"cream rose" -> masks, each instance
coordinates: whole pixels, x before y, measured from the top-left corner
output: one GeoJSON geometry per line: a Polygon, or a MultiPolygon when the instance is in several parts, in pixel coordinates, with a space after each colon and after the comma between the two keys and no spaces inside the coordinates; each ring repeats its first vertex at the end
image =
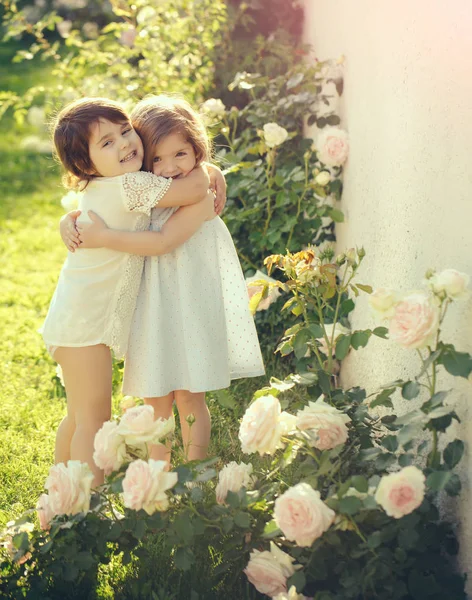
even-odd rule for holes
{"type": "Polygon", "coordinates": [[[210,98],[203,103],[201,107],[201,111],[205,113],[216,117],[220,117],[224,115],[226,111],[226,108],[224,104],[220,99],[210,98]]]}
{"type": "MultiPolygon", "coordinates": [[[[334,357],[336,341],[340,335],[346,335],[350,333],[350,330],[338,323],[336,325],[332,324],[328,324],[324,326],[325,331],[329,341],[333,338],[333,343],[332,354],[334,357]],[[334,330],[334,339],[333,336],[333,328],[334,330]]],[[[329,352],[327,343],[325,338],[323,337],[316,340],[319,344],[319,348],[327,357],[329,352]]]]}
{"type": "Polygon", "coordinates": [[[119,425],[114,421],[107,421],[97,433],[94,440],[94,451],[93,458],[95,463],[99,468],[104,470],[106,476],[119,469],[129,458],[124,437],[118,433],[119,425]]]}
{"type": "Polygon", "coordinates": [[[281,529],[287,539],[295,542],[298,546],[305,547],[311,546],[315,540],[328,530],[335,517],[335,513],[321,500],[319,492],[306,483],[299,483],[289,489],[275,501],[274,516],[277,526],[281,529]]]}
{"type": "Polygon", "coordinates": [[[241,442],[242,451],[247,454],[257,452],[261,455],[274,453],[276,449],[284,446],[281,437],[287,434],[291,428],[291,424],[294,417],[286,413],[282,413],[279,400],[270,394],[259,398],[249,406],[244,415],[239,430],[239,438],[241,442]]]}
{"type": "Polygon", "coordinates": [[[232,461],[225,466],[219,473],[218,483],[215,490],[216,498],[218,504],[224,504],[225,502],[228,491],[237,493],[242,487],[249,488],[252,483],[252,479],[251,475],[253,470],[252,464],[238,463],[232,461]]]}
{"type": "MultiPolygon", "coordinates": [[[[257,269],[255,274],[251,277],[246,278],[246,282],[249,299],[250,299],[257,293],[263,291],[263,286],[254,282],[265,281],[270,284],[276,284],[276,280],[270,277],[257,269]]],[[[256,311],[267,310],[272,303],[276,301],[280,294],[279,288],[274,285],[269,288],[267,297],[259,302],[256,311]]]]}
{"type": "Polygon", "coordinates": [[[304,260],[299,261],[295,266],[295,271],[299,282],[303,284],[307,284],[315,280],[320,279],[321,275],[321,261],[318,257],[314,257],[309,263],[304,260]]]}
{"type": "Polygon", "coordinates": [[[398,472],[383,476],[378,487],[375,495],[375,499],[388,515],[397,519],[409,514],[421,505],[424,497],[425,489],[425,477],[422,471],[414,466],[408,466],[398,472]]]}
{"type": "Polygon", "coordinates": [[[177,473],[171,472],[166,472],[167,461],[156,461],[151,459],[147,462],[140,460],[136,460],[129,465],[123,480],[123,499],[125,507],[135,510],[139,510],[143,509],[148,515],[152,515],[156,511],[163,511],[167,509],[169,502],[166,492],[170,489],[177,483],[178,477],[177,473]]]}
{"type": "Polygon", "coordinates": [[[443,295],[452,300],[462,298],[467,296],[468,292],[467,288],[469,284],[470,278],[468,274],[460,272],[454,269],[446,269],[439,273],[435,273],[426,281],[433,291],[433,292],[439,295],[443,295]]]}
{"type": "Polygon", "coordinates": [[[349,416],[323,401],[323,397],[321,397],[315,402],[311,402],[301,410],[297,412],[296,419],[296,425],[298,430],[306,432],[310,437],[309,445],[321,450],[331,449],[337,446],[345,443],[348,437],[348,430],[346,426],[351,420],[349,416]]]}
{"type": "Polygon", "coordinates": [[[389,328],[389,337],[403,347],[411,349],[423,348],[432,343],[437,332],[439,324],[439,308],[435,301],[431,298],[422,293],[414,293],[405,297],[396,305],[394,314],[390,321],[389,328]]]}
{"type": "Polygon", "coordinates": [[[56,515],[66,514],[67,515],[72,515],[88,511],[90,506],[90,497],[92,481],[94,477],[88,465],[75,460],[70,460],[67,464],[61,463],[52,467],[46,480],[45,487],[49,493],[49,507],[52,513],[56,515]]]}
{"type": "Polygon", "coordinates": [[[291,586],[290,590],[287,592],[282,593],[278,594],[271,599],[273,600],[306,600],[305,596],[301,594],[298,594],[296,589],[295,586],[291,586]]]}
{"type": "Polygon", "coordinates": [[[154,410],[152,406],[144,405],[128,409],[121,418],[117,431],[125,440],[126,444],[132,446],[144,443],[158,443],[173,432],[175,424],[173,418],[166,420],[160,418],[154,421],[154,410]]]}
{"type": "Polygon", "coordinates": [[[316,184],[317,184],[324,187],[325,186],[331,181],[331,176],[329,172],[327,171],[322,171],[316,175],[314,180],[316,184]]]}
{"type": "Polygon", "coordinates": [[[300,566],[294,566],[294,559],[282,551],[272,542],[270,544],[270,551],[263,551],[253,550],[250,555],[250,560],[244,572],[249,580],[256,588],[259,592],[272,597],[278,594],[287,592],[287,579],[293,575],[300,566]]]}
{"type": "Polygon", "coordinates": [[[374,291],[369,297],[368,301],[371,308],[377,317],[382,320],[385,319],[389,319],[393,317],[395,313],[395,307],[400,301],[400,296],[393,290],[385,288],[380,288],[374,291]]]}
{"type": "Polygon", "coordinates": [[[327,127],[322,130],[318,137],[316,144],[318,159],[324,164],[330,166],[342,166],[347,159],[349,152],[349,146],[347,133],[342,129],[334,127],[327,127]]]}
{"type": "Polygon", "coordinates": [[[266,145],[271,148],[281,145],[288,138],[288,134],[287,130],[275,123],[268,123],[263,126],[263,134],[266,145]]]}
{"type": "Polygon", "coordinates": [[[38,500],[36,508],[41,530],[47,530],[50,526],[50,522],[54,516],[54,512],[51,507],[49,501],[49,496],[46,494],[42,494],[38,500]]]}

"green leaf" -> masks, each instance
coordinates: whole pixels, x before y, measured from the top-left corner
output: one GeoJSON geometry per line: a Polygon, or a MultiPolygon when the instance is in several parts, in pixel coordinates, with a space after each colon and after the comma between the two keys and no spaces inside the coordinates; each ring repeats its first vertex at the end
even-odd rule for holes
{"type": "Polygon", "coordinates": [[[459,477],[456,473],[453,473],[451,477],[447,483],[445,487],[445,490],[449,496],[456,496],[460,493],[462,485],[461,486],[461,481],[459,477]]]}
{"type": "Polygon", "coordinates": [[[193,551],[187,547],[183,548],[181,547],[176,550],[174,558],[174,563],[177,568],[183,571],[189,570],[195,561],[195,557],[193,551]]]}
{"type": "Polygon", "coordinates": [[[344,215],[342,211],[334,208],[330,210],[330,215],[333,221],[337,223],[341,223],[344,222],[344,215]]]}
{"type": "Polygon", "coordinates": [[[357,288],[358,288],[365,292],[372,295],[373,289],[370,285],[368,285],[356,283],[357,288]]]}
{"type": "Polygon", "coordinates": [[[362,501],[358,498],[354,496],[344,496],[339,502],[339,511],[343,514],[352,515],[357,513],[362,507],[362,501]]]}
{"type": "Polygon", "coordinates": [[[392,435],[387,435],[389,436],[384,437],[381,442],[382,446],[386,448],[387,450],[391,452],[395,452],[397,450],[398,446],[398,440],[396,436],[392,435]]]}
{"type": "Polygon", "coordinates": [[[459,463],[463,455],[465,447],[463,440],[456,439],[448,444],[443,453],[443,457],[444,461],[449,468],[452,469],[459,463]]]}
{"type": "Polygon", "coordinates": [[[440,491],[444,489],[449,481],[451,479],[452,475],[451,471],[434,471],[429,474],[427,478],[426,483],[430,488],[436,491],[440,491]]]}
{"type": "Polygon", "coordinates": [[[351,339],[351,344],[355,351],[356,350],[361,347],[365,347],[368,343],[369,340],[372,333],[370,330],[365,330],[363,331],[356,331],[352,334],[351,339]]]}
{"type": "Polygon", "coordinates": [[[395,388],[389,388],[384,390],[379,394],[378,394],[374,400],[370,402],[370,408],[374,408],[378,406],[385,406],[393,408],[393,404],[391,400],[391,395],[395,392],[395,388]]]}
{"type": "Polygon", "coordinates": [[[351,480],[352,484],[356,490],[362,493],[366,493],[368,490],[368,482],[366,478],[362,476],[358,475],[354,475],[356,476],[351,477],[351,480]]]}
{"type": "Polygon", "coordinates": [[[456,351],[452,345],[446,345],[441,356],[438,360],[438,364],[442,364],[445,368],[447,372],[454,376],[459,376],[467,379],[472,372],[472,356],[469,354],[456,351]]]}
{"type": "Polygon", "coordinates": [[[238,494],[234,492],[230,491],[228,491],[226,498],[226,503],[232,508],[239,508],[240,504],[240,498],[238,494]]]}
{"type": "Polygon", "coordinates": [[[322,326],[318,324],[310,324],[308,328],[313,338],[317,339],[319,338],[323,338],[324,336],[324,330],[322,326]]]}
{"type": "Polygon", "coordinates": [[[375,335],[382,338],[387,339],[388,335],[388,328],[384,327],[377,327],[372,331],[373,335],[375,335]]]}
{"type": "Polygon", "coordinates": [[[403,385],[402,390],[402,397],[408,400],[411,400],[417,397],[420,391],[420,384],[415,381],[408,381],[403,385]]]}
{"type": "Polygon", "coordinates": [[[335,355],[337,360],[343,360],[347,355],[350,347],[351,339],[351,335],[340,335],[336,342],[336,346],[335,355]]]}
{"type": "Polygon", "coordinates": [[[411,454],[403,454],[399,457],[398,461],[400,466],[404,467],[408,466],[412,464],[415,457],[411,454]]]}
{"type": "Polygon", "coordinates": [[[134,529],[133,533],[135,537],[140,541],[143,537],[147,529],[146,521],[142,520],[138,520],[134,529]]]}
{"type": "Polygon", "coordinates": [[[276,537],[281,533],[281,531],[278,527],[274,519],[273,521],[270,521],[265,525],[262,537],[269,539],[276,537]]]}
{"type": "Polygon", "coordinates": [[[423,428],[422,423],[409,423],[401,428],[397,436],[399,444],[403,446],[405,444],[414,439],[418,437],[423,428]]]}
{"type": "Polygon", "coordinates": [[[291,586],[295,586],[297,592],[302,592],[302,591],[306,584],[306,578],[304,572],[300,570],[294,573],[287,581],[287,589],[289,590],[291,586]]]}
{"type": "Polygon", "coordinates": [[[250,526],[250,515],[247,513],[243,512],[239,512],[235,514],[234,519],[234,523],[239,527],[244,529],[248,529],[250,526]]]}

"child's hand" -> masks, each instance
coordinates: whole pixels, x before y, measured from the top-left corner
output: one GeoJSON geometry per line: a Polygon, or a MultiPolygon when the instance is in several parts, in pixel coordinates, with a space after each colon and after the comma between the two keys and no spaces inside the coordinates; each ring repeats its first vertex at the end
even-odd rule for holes
{"type": "Polygon", "coordinates": [[[215,211],[217,215],[220,215],[222,212],[226,202],[226,194],[227,186],[225,178],[222,172],[219,168],[212,164],[208,165],[208,169],[210,177],[210,187],[215,193],[215,211]]]}
{"type": "Polygon", "coordinates": [[[209,190],[206,198],[202,202],[205,218],[206,221],[210,221],[217,216],[215,209],[215,195],[213,191],[209,190]]]}
{"type": "Polygon", "coordinates": [[[108,228],[105,222],[97,214],[92,211],[88,211],[88,215],[92,222],[92,223],[77,223],[77,229],[79,233],[80,241],[80,248],[99,248],[104,247],[104,239],[108,228]]]}
{"type": "Polygon", "coordinates": [[[75,211],[72,211],[62,217],[60,221],[60,234],[63,242],[67,248],[71,252],[75,252],[75,249],[80,245],[80,241],[78,233],[76,227],[76,220],[81,213],[80,209],[75,211]]]}

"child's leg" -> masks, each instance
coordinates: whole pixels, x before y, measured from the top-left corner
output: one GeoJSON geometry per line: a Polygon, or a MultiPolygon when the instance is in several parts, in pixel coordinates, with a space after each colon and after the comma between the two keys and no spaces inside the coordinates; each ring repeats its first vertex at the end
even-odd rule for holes
{"type": "Polygon", "coordinates": [[[64,417],[59,426],[56,434],[55,455],[55,464],[66,463],[70,458],[70,447],[72,438],[75,431],[75,418],[68,404],[68,414],[64,417]]]}
{"type": "MultiPolygon", "coordinates": [[[[156,421],[158,418],[169,419],[172,415],[172,410],[174,399],[174,391],[169,394],[161,397],[144,398],[144,403],[153,407],[156,421]]],[[[165,445],[152,445],[150,448],[150,458],[157,460],[164,460],[170,465],[172,441],[168,440],[165,445]]]]}
{"type": "Polygon", "coordinates": [[[175,396],[175,400],[179,414],[184,448],[188,460],[206,459],[208,446],[210,441],[211,427],[211,421],[210,414],[205,399],[205,393],[192,393],[186,390],[179,390],[174,392],[175,396]],[[191,426],[187,421],[187,417],[193,413],[195,420],[191,426]]]}
{"type": "Polygon", "coordinates": [[[70,443],[70,459],[88,463],[94,475],[93,487],[103,482],[103,472],[93,462],[94,440],[96,433],[111,416],[112,376],[112,362],[110,349],[101,343],[100,345],[78,348],[59,347],[54,355],[62,368],[68,403],[68,418],[67,427],[61,428],[61,436],[66,433],[74,422],[75,426],[70,443]]]}

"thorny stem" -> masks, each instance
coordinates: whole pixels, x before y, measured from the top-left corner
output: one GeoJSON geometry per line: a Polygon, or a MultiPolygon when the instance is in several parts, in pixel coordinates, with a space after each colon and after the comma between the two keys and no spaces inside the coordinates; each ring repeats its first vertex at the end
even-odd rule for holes
{"type": "Polygon", "coordinates": [[[268,165],[266,170],[266,174],[268,185],[267,211],[267,217],[264,225],[263,232],[264,237],[267,232],[271,218],[272,214],[272,205],[271,205],[273,177],[275,168],[276,158],[276,148],[269,150],[269,157],[272,152],[272,161],[268,165]]]}

